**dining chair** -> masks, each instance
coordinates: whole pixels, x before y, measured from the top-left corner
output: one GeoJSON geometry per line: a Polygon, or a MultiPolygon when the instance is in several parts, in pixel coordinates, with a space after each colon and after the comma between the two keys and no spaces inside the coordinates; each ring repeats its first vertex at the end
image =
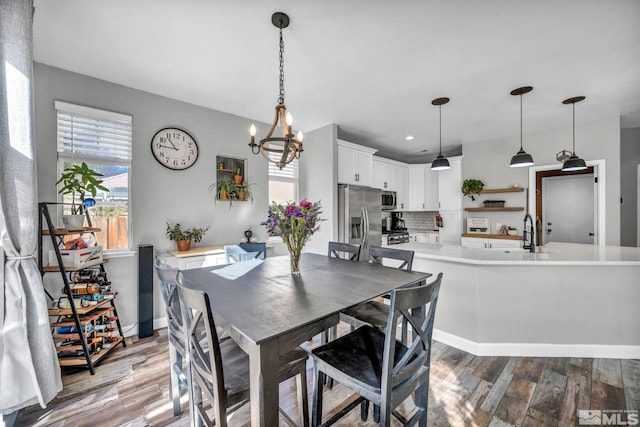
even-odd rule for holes
{"type": "MultiPolygon", "coordinates": [[[[187,353],[187,371],[190,382],[190,403],[191,425],[227,426],[227,415],[240,408],[249,401],[250,392],[249,365],[249,357],[232,339],[220,342],[211,309],[209,297],[204,292],[183,287],[178,279],[178,287],[186,333],[187,353]],[[213,413],[212,418],[207,414],[208,410],[213,413]]],[[[306,381],[306,369],[307,353],[299,347],[283,356],[280,362],[279,377],[281,382],[295,376],[297,381],[298,401],[301,417],[301,425],[307,427],[309,423],[306,381]]],[[[291,426],[297,425],[286,413],[280,409],[283,419],[291,426]]]]}
{"type": "Polygon", "coordinates": [[[162,263],[160,259],[156,259],[154,263],[154,267],[159,279],[161,293],[165,304],[168,330],[169,352],[170,361],[169,396],[173,404],[174,417],[181,415],[180,398],[182,389],[188,389],[187,378],[183,371],[183,359],[186,359],[183,324],[178,292],[176,277],[179,270],[170,268],[166,263],[162,263]]]}
{"type": "MultiPolygon", "coordinates": [[[[389,305],[375,299],[370,300],[347,309],[340,314],[340,320],[350,325],[352,329],[365,325],[370,325],[380,330],[385,330],[387,323],[389,312],[389,305]]],[[[394,260],[398,264],[396,268],[411,271],[414,255],[414,251],[403,250],[392,248],[371,246],[369,250],[370,256],[369,263],[382,265],[385,259],[390,260],[394,260]]],[[[402,342],[407,344],[407,322],[402,319],[402,342]]]]}
{"type": "Polygon", "coordinates": [[[251,250],[243,245],[224,245],[225,256],[226,264],[234,263],[256,259],[264,259],[266,255],[266,244],[264,243],[255,245],[264,245],[264,248],[262,249],[258,247],[256,250],[251,250]]]}
{"type": "Polygon", "coordinates": [[[311,351],[311,357],[314,368],[314,382],[312,412],[312,426],[331,425],[355,407],[361,404],[361,419],[367,421],[369,401],[380,408],[380,426],[390,426],[392,414],[404,425],[412,425],[419,421],[420,426],[426,426],[429,388],[430,360],[433,326],[439,291],[443,274],[439,273],[436,279],[425,286],[394,289],[390,295],[390,309],[385,333],[368,325],[361,327],[349,333],[311,351]],[[360,396],[322,424],[322,395],[325,376],[332,377],[360,396]],[[410,347],[395,339],[395,326],[400,318],[406,319],[416,333],[410,347]],[[418,410],[407,420],[394,409],[415,392],[415,405],[418,410]]]}
{"type": "Polygon", "coordinates": [[[334,242],[330,241],[328,244],[328,257],[338,258],[343,259],[347,259],[351,261],[358,261],[360,253],[361,247],[357,244],[338,242],[334,242]]]}
{"type": "Polygon", "coordinates": [[[240,243],[239,246],[243,249],[248,252],[254,252],[258,254],[254,258],[265,259],[267,256],[267,247],[265,241],[260,243],[240,243]]]}

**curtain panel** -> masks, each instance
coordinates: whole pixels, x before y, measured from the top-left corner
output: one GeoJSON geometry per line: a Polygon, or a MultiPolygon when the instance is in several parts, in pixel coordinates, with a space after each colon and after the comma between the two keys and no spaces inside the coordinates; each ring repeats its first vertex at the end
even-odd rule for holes
{"type": "Polygon", "coordinates": [[[0,413],[8,414],[38,402],[43,408],[62,388],[60,370],[50,329],[45,293],[36,260],[38,223],[37,186],[34,128],[32,69],[33,0],[1,0],[0,6],[0,243],[5,254],[0,260],[4,265],[0,287],[0,413]]]}

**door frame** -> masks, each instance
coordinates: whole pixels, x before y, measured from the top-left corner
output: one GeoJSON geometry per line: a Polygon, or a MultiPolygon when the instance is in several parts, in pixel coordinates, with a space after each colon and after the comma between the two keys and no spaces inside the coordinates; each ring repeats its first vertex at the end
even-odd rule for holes
{"type": "MultiPolygon", "coordinates": [[[[587,166],[593,166],[594,172],[594,176],[598,177],[598,182],[596,183],[597,193],[595,196],[596,210],[595,214],[597,219],[597,225],[596,229],[597,237],[597,245],[606,245],[606,208],[605,203],[606,199],[605,186],[605,159],[586,161],[587,166]]],[[[554,164],[552,165],[545,165],[529,167],[529,180],[528,189],[536,189],[536,172],[540,171],[561,170],[562,165],[554,164]]],[[[528,191],[528,200],[529,212],[537,212],[537,202],[536,191],[528,191]]]]}

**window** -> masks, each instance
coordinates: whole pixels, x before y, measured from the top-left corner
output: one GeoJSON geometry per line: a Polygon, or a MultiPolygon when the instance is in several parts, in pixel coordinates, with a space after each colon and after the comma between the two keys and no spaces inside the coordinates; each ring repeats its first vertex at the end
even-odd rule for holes
{"type": "MultiPolygon", "coordinates": [[[[282,204],[292,201],[297,201],[298,195],[298,159],[294,159],[291,163],[287,164],[283,169],[279,169],[277,165],[270,161],[268,165],[269,179],[269,202],[276,202],[282,204]]],[[[277,160],[282,156],[276,153],[269,153],[270,159],[277,160]]]]}
{"type": "MultiPolygon", "coordinates": [[[[104,175],[102,185],[109,188],[110,192],[98,192],[95,198],[96,204],[89,212],[93,226],[102,229],[96,235],[99,244],[107,251],[129,250],[131,238],[130,218],[129,214],[131,157],[132,147],[132,116],[56,101],[55,106],[57,113],[57,138],[58,170],[59,174],[69,164],[85,162],[91,168],[104,175]]],[[[65,202],[70,202],[69,196],[65,196],[65,202]]]]}

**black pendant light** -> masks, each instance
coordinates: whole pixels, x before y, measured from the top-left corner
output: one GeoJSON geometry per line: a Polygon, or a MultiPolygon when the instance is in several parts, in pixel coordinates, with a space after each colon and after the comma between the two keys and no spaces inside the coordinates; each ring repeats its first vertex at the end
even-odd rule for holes
{"type": "Polygon", "coordinates": [[[522,95],[528,93],[534,88],[530,86],[526,86],[515,89],[511,91],[511,95],[520,96],[520,148],[518,152],[511,158],[510,167],[525,167],[532,166],[534,163],[532,156],[524,151],[522,143],[522,95]]]}
{"type": "Polygon", "coordinates": [[[579,96],[564,100],[562,104],[572,104],[573,108],[573,146],[572,153],[568,160],[565,161],[562,168],[562,171],[574,171],[583,170],[587,168],[585,160],[577,156],[575,152],[575,103],[585,100],[585,96],[579,96]]]}
{"type": "Polygon", "coordinates": [[[449,98],[444,97],[442,98],[437,98],[432,101],[432,105],[435,105],[439,107],[439,119],[440,137],[439,154],[436,158],[432,163],[431,169],[439,171],[442,170],[446,170],[450,168],[450,164],[447,158],[442,155],[442,134],[441,111],[441,106],[449,102],[449,98]]]}

